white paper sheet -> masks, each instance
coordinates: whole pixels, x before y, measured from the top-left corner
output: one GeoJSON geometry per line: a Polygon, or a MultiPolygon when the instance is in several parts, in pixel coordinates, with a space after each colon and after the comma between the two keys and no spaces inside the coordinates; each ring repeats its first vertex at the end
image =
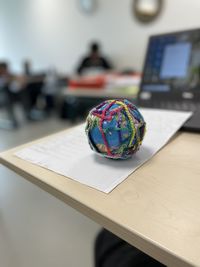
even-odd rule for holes
{"type": "Polygon", "coordinates": [[[161,149],[174,134],[192,114],[191,112],[181,112],[160,110],[140,109],[140,110],[144,117],[147,124],[147,131],[141,148],[130,160],[112,160],[101,157],[93,152],[89,147],[85,133],[83,124],[62,135],[50,138],[49,141],[38,143],[15,153],[16,156],[65,176],[106,193],[111,191],[120,183],[145,162],[151,158],[159,149],[161,149]]]}

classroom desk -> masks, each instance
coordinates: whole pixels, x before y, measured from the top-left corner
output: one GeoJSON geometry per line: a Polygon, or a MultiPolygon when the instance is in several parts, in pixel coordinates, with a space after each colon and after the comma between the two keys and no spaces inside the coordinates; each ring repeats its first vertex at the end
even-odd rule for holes
{"type": "Polygon", "coordinates": [[[124,87],[124,90],[118,88],[114,89],[92,89],[82,88],[70,89],[66,87],[64,87],[60,96],[61,104],[61,109],[64,114],[60,116],[70,120],[73,121],[78,117],[81,115],[86,115],[91,108],[97,105],[101,102],[107,99],[125,98],[131,100],[136,99],[137,95],[137,87],[133,90],[129,90],[127,91],[124,87]]]}
{"type": "Polygon", "coordinates": [[[68,97],[90,98],[101,98],[105,99],[112,98],[126,98],[130,99],[136,98],[137,94],[137,89],[131,92],[132,91],[126,91],[124,88],[124,93],[122,89],[99,89],[90,89],[86,88],[82,89],[79,88],[75,89],[69,89],[66,87],[67,88],[63,88],[63,96],[68,97]]]}
{"type": "MultiPolygon", "coordinates": [[[[193,266],[200,267],[200,159],[199,155],[200,147],[200,135],[179,132],[171,141],[150,160],[132,174],[122,183],[109,194],[105,194],[101,192],[81,184],[63,176],[59,175],[13,156],[14,152],[33,143],[29,143],[0,154],[0,162],[29,181],[58,198],[130,243],[146,253],[170,267],[189,267],[193,266]]],[[[40,140],[45,140],[49,137],[47,137],[40,140]]]]}

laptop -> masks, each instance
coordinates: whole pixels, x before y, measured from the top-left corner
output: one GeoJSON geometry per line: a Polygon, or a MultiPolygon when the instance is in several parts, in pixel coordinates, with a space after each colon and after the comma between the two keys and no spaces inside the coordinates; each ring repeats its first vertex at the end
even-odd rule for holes
{"type": "Polygon", "coordinates": [[[188,131],[193,131],[200,132],[200,29],[194,29],[192,30],[182,31],[158,35],[152,36],[149,39],[147,51],[143,71],[143,75],[140,87],[140,90],[138,98],[138,105],[142,107],[187,111],[193,111],[193,116],[183,125],[182,129],[188,131]]]}

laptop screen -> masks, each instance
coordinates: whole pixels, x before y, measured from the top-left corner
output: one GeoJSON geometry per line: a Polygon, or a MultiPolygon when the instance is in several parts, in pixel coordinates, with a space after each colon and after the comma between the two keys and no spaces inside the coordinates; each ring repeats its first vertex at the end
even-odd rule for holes
{"type": "Polygon", "coordinates": [[[200,29],[173,33],[168,34],[153,36],[149,39],[149,41],[145,63],[143,73],[143,77],[141,85],[141,90],[151,92],[164,92],[196,89],[200,88],[200,29]]]}

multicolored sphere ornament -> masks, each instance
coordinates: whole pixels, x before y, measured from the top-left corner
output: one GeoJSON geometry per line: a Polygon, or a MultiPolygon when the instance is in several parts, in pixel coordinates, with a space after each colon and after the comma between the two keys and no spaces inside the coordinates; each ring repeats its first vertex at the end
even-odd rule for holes
{"type": "Polygon", "coordinates": [[[135,105],[129,101],[125,99],[121,100],[108,100],[103,102],[91,110],[86,120],[86,127],[85,129],[91,149],[97,153],[105,157],[115,159],[125,159],[129,158],[138,151],[142,143],[146,128],[146,124],[141,114],[135,105]]]}

